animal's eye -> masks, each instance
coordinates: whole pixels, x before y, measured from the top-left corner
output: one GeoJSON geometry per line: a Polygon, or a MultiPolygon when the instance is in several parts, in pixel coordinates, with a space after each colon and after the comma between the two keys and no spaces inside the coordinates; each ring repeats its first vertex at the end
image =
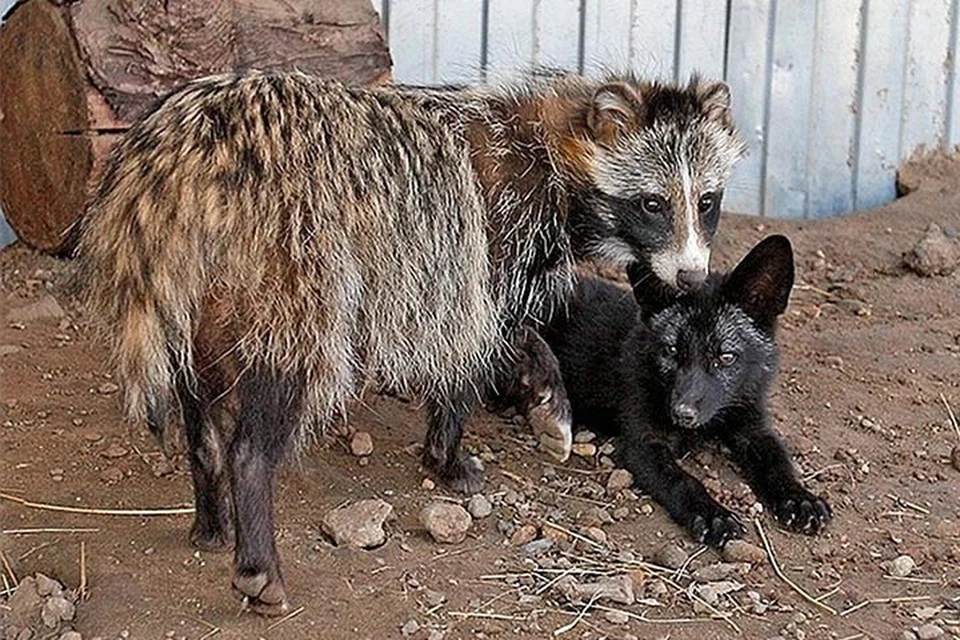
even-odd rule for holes
{"type": "Polygon", "coordinates": [[[664,212],[665,204],[661,198],[652,196],[647,196],[642,198],[640,203],[642,210],[646,213],[654,215],[659,215],[664,212]]]}
{"type": "Polygon", "coordinates": [[[673,357],[677,355],[677,350],[676,346],[668,344],[664,346],[664,353],[669,356],[673,357]]]}
{"type": "Polygon", "coordinates": [[[720,366],[726,367],[730,366],[736,362],[737,358],[737,354],[732,352],[722,352],[717,361],[720,366]]]}
{"type": "Polygon", "coordinates": [[[717,201],[717,195],[712,193],[708,193],[701,196],[698,203],[699,212],[703,214],[707,213],[713,209],[717,201]]]}

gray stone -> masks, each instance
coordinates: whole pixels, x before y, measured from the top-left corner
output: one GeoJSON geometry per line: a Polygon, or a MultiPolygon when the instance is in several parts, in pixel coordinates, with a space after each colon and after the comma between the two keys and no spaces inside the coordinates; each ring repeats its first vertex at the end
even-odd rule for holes
{"type": "Polygon", "coordinates": [[[337,545],[364,548],[376,547],[384,543],[386,539],[386,535],[383,529],[383,524],[391,515],[393,511],[392,505],[380,499],[369,499],[360,501],[334,510],[326,514],[322,523],[323,531],[332,538],[337,545]]]}
{"type": "Polygon", "coordinates": [[[455,544],[463,541],[472,523],[472,518],[465,508],[460,505],[437,501],[427,505],[420,511],[420,521],[436,542],[448,544],[455,544]]]}

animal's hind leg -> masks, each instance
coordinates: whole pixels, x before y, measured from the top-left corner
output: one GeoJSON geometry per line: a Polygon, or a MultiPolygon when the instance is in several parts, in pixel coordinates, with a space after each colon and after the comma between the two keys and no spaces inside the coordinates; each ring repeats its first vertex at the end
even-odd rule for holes
{"type": "Polygon", "coordinates": [[[295,375],[281,375],[254,369],[244,375],[239,387],[240,409],[236,427],[229,451],[229,467],[234,503],[236,542],[233,586],[253,610],[264,615],[281,615],[288,607],[274,538],[273,495],[275,471],[284,454],[291,435],[300,418],[304,387],[295,375]]]}
{"type": "Polygon", "coordinates": [[[220,427],[204,398],[199,397],[181,381],[178,385],[178,393],[183,413],[194,491],[196,512],[190,534],[191,543],[202,550],[219,551],[228,549],[232,543],[231,503],[226,474],[226,460],[220,427]]]}
{"type": "Polygon", "coordinates": [[[483,487],[483,469],[479,459],[465,454],[459,447],[466,421],[477,400],[475,392],[469,390],[452,393],[428,397],[426,402],[428,414],[428,429],[423,454],[423,464],[441,480],[453,489],[468,494],[478,493],[483,487]]]}

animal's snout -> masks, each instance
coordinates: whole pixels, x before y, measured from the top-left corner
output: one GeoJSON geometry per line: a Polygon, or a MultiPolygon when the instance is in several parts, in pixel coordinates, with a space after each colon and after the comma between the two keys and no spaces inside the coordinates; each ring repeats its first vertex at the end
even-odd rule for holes
{"type": "Polygon", "coordinates": [[[677,272],[676,278],[677,286],[681,291],[685,292],[694,290],[700,287],[705,282],[707,274],[705,270],[693,269],[684,269],[677,272]]]}
{"type": "Polygon", "coordinates": [[[691,404],[685,403],[680,403],[673,406],[673,414],[674,420],[677,425],[685,428],[689,428],[695,426],[697,422],[698,414],[696,407],[691,404]]]}

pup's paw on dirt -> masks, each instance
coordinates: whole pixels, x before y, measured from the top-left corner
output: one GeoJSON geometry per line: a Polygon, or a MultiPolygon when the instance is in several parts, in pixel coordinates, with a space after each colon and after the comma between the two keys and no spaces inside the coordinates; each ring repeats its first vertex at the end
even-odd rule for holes
{"type": "Polygon", "coordinates": [[[786,496],[781,499],[774,507],[773,512],[780,524],[791,531],[808,535],[817,535],[832,518],[832,511],[827,502],[801,487],[796,487],[786,496]]]}
{"type": "Polygon", "coordinates": [[[728,540],[742,538],[745,533],[745,529],[734,514],[718,504],[705,504],[694,510],[696,514],[690,523],[689,528],[691,534],[697,541],[713,547],[722,547],[728,540]]]}

